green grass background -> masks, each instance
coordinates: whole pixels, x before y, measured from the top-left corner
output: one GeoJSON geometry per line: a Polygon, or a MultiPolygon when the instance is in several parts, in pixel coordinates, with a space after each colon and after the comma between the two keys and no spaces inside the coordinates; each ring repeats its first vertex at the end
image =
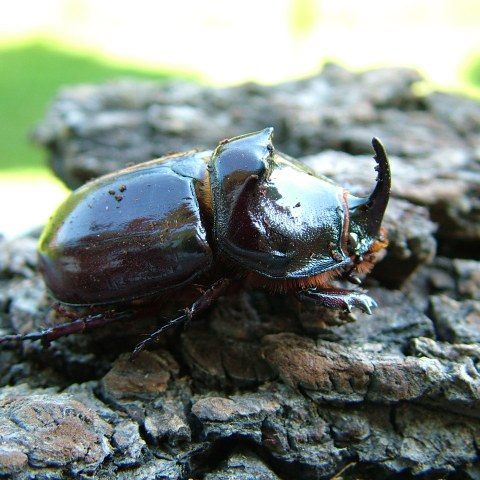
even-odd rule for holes
{"type": "MultiPolygon", "coordinates": [[[[45,42],[32,41],[19,45],[0,48],[0,174],[21,170],[46,168],[46,154],[38,147],[32,144],[28,138],[33,126],[41,120],[59,89],[70,84],[103,82],[114,78],[125,77],[160,80],[187,75],[174,72],[143,70],[110,63],[91,57],[63,50],[45,42]]],[[[464,73],[466,83],[480,89],[480,56],[471,60],[464,73]]]]}
{"type": "Polygon", "coordinates": [[[169,72],[160,72],[124,67],[112,64],[90,57],[68,52],[42,42],[33,42],[17,46],[0,48],[0,173],[21,169],[39,169],[46,166],[45,153],[29,141],[29,135],[34,125],[42,119],[59,89],[68,85],[83,83],[95,83],[121,77],[161,80],[180,75],[169,72]]]}

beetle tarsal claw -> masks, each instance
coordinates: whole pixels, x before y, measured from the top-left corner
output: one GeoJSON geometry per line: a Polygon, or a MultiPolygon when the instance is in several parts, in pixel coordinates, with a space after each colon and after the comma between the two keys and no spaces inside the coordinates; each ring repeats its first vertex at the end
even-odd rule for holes
{"type": "Polygon", "coordinates": [[[378,306],[376,302],[372,298],[365,294],[360,292],[356,292],[352,291],[345,295],[343,299],[345,303],[345,309],[350,313],[353,307],[358,307],[361,311],[370,315],[372,314],[372,310],[378,306]]]}
{"type": "Polygon", "coordinates": [[[352,295],[353,299],[352,304],[353,305],[360,309],[365,313],[372,315],[372,310],[378,306],[376,302],[372,298],[365,294],[360,293],[358,294],[352,295]]]}
{"type": "Polygon", "coordinates": [[[377,303],[369,296],[362,292],[334,288],[318,289],[313,288],[311,289],[303,290],[297,294],[301,299],[310,301],[316,304],[331,308],[342,309],[351,312],[353,307],[357,307],[365,313],[372,314],[372,310],[377,307],[377,303]]]}

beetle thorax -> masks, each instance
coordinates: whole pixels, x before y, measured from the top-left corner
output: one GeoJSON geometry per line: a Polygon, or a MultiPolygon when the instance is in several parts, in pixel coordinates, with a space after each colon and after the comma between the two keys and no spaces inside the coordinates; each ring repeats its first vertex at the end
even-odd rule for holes
{"type": "Polygon", "coordinates": [[[225,212],[218,212],[225,217],[217,219],[217,239],[219,247],[223,252],[242,266],[266,277],[283,279],[309,277],[337,268],[350,262],[345,252],[345,230],[348,212],[345,202],[343,189],[323,179],[309,175],[287,160],[277,156],[265,176],[246,183],[239,189],[225,212]]]}

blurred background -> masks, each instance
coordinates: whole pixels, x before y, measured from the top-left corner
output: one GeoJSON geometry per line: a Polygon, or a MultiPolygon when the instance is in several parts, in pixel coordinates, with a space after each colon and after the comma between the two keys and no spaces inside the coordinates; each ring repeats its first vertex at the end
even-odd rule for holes
{"type": "Polygon", "coordinates": [[[173,2],[149,0],[124,1],[102,0],[18,0],[4,3],[0,17],[0,233],[8,237],[14,237],[37,225],[42,225],[68,191],[48,171],[44,152],[29,143],[29,132],[42,117],[56,93],[62,86],[87,82],[100,82],[124,76],[162,80],[178,77],[213,85],[235,84],[249,80],[265,83],[275,83],[316,74],[326,61],[334,61],[354,70],[386,66],[408,66],[416,68],[431,82],[431,88],[452,90],[480,98],[480,0],[404,0],[400,2],[341,0],[177,0],[173,2]]]}

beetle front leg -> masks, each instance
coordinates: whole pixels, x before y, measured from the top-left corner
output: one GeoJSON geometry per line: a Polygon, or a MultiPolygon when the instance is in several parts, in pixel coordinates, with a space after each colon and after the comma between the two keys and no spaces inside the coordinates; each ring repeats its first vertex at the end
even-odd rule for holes
{"type": "Polygon", "coordinates": [[[131,355],[130,359],[133,360],[138,356],[140,352],[157,340],[164,332],[183,323],[188,322],[209,308],[216,299],[223,294],[230,283],[230,279],[222,278],[214,283],[210,288],[203,292],[201,297],[194,302],[190,307],[185,309],[183,313],[177,317],[171,320],[158,329],[137,345],[131,355]]]}
{"type": "Polygon", "coordinates": [[[335,288],[326,288],[324,289],[314,288],[303,290],[297,293],[298,298],[315,303],[326,307],[351,311],[354,306],[366,313],[372,314],[372,309],[377,307],[377,303],[370,297],[364,293],[350,290],[335,288]]]}

